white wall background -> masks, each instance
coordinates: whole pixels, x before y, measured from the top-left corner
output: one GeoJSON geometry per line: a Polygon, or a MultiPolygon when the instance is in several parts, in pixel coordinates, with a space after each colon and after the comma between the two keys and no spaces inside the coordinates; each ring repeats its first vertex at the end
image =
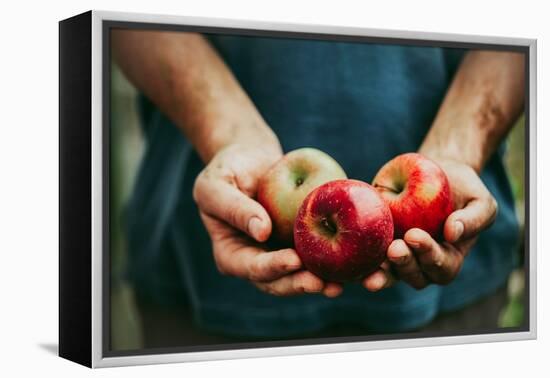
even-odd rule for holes
{"type": "Polygon", "coordinates": [[[213,376],[272,377],[305,375],[309,377],[352,376],[442,376],[446,378],[472,376],[510,377],[541,376],[549,372],[548,361],[550,346],[549,303],[547,290],[550,286],[546,253],[550,245],[542,236],[549,226],[543,216],[549,209],[545,196],[549,191],[548,107],[550,103],[548,91],[549,33],[548,12],[543,1],[412,1],[354,2],[345,0],[307,3],[289,0],[245,2],[237,0],[216,2],[207,0],[170,2],[162,0],[84,1],[17,2],[5,2],[1,13],[0,60],[0,226],[0,377],[36,376],[75,377],[94,375],[105,377],[120,376],[147,377],[153,375],[175,377],[213,376]],[[58,154],[58,20],[92,8],[98,9],[319,24],[537,38],[539,50],[538,71],[538,176],[539,207],[538,236],[539,339],[535,341],[438,347],[214,362],[110,369],[93,372],[54,356],[57,340],[58,154]]]}

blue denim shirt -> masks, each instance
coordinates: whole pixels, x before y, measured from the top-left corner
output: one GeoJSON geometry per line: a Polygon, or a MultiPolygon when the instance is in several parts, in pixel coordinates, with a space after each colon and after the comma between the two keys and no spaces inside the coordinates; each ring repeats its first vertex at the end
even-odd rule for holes
{"type": "MultiPolygon", "coordinates": [[[[499,203],[499,214],[493,226],[482,233],[475,247],[468,256],[458,277],[448,286],[431,285],[419,292],[403,283],[377,293],[371,293],[356,284],[348,284],[340,297],[331,300],[318,295],[283,298],[264,294],[246,281],[218,274],[212,255],[210,242],[192,198],[192,185],[203,165],[193,148],[172,123],[142,97],[140,101],[147,148],[126,214],[127,233],[130,257],[128,274],[138,290],[165,305],[186,302],[193,308],[195,322],[206,329],[239,336],[283,337],[312,332],[336,323],[354,323],[379,332],[410,330],[426,324],[439,313],[459,308],[501,287],[516,263],[518,231],[511,192],[502,160],[502,148],[489,161],[481,176],[484,182],[499,203]]],[[[371,182],[378,169],[387,161],[399,154],[417,150],[433,120],[464,51],[455,49],[317,41],[306,40],[211,35],[210,40],[280,140],[285,152],[305,146],[318,148],[333,156],[343,167],[350,178],[371,182]]]]}

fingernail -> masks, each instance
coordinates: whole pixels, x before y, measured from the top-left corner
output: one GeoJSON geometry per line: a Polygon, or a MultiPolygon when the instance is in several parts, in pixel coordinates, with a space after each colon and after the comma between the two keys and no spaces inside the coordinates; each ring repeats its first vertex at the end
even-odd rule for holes
{"type": "Polygon", "coordinates": [[[418,241],[412,240],[408,240],[407,243],[410,247],[414,248],[418,248],[420,247],[420,243],[418,241]]]}
{"type": "Polygon", "coordinates": [[[381,290],[384,286],[387,280],[386,276],[382,275],[378,276],[380,277],[376,277],[373,281],[374,281],[371,285],[370,290],[373,291],[377,291],[381,290]]]}
{"type": "Polygon", "coordinates": [[[408,252],[401,249],[402,250],[398,251],[400,253],[392,253],[391,256],[388,252],[388,257],[391,261],[398,262],[402,262],[406,260],[408,255],[408,252]]]}
{"type": "Polygon", "coordinates": [[[459,239],[462,235],[464,231],[464,225],[463,223],[459,221],[455,221],[455,241],[459,239]]]}
{"type": "Polygon", "coordinates": [[[262,222],[260,218],[256,217],[253,217],[249,220],[248,225],[248,232],[251,236],[257,240],[259,240],[261,236],[262,230],[262,222]]]}
{"type": "Polygon", "coordinates": [[[394,263],[400,264],[406,261],[406,255],[394,255],[392,256],[388,256],[389,260],[394,263]]]}

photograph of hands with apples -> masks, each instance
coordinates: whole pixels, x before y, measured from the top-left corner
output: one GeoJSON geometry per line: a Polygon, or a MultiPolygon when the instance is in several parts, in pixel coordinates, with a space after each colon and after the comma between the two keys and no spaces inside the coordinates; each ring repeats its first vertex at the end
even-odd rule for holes
{"type": "Polygon", "coordinates": [[[434,335],[473,334],[523,326],[525,318],[523,258],[525,131],[524,121],[525,55],[516,52],[329,40],[125,29],[111,30],[111,109],[110,126],[111,268],[110,333],[112,350],[199,346],[236,343],[351,337],[434,335]]]}

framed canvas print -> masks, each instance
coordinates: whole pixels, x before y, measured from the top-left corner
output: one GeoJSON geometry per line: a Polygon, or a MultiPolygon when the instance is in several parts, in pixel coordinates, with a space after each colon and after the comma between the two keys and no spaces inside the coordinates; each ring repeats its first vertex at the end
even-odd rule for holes
{"type": "Polygon", "coordinates": [[[536,41],[527,39],[430,33],[91,11],[59,22],[60,118],[60,356],[88,366],[97,367],[279,355],[527,339],[536,338],[535,275],[536,164],[535,157],[536,41]]]}

